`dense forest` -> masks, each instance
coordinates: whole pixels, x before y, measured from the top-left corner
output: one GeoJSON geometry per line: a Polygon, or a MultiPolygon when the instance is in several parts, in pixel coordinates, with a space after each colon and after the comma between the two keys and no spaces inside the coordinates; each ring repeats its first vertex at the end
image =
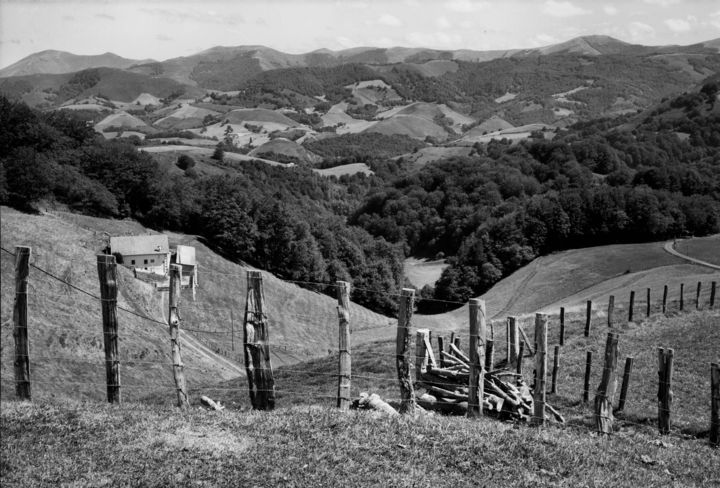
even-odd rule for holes
{"type": "MultiPolygon", "coordinates": [[[[232,259],[245,261],[293,281],[314,282],[352,281],[353,300],[380,312],[393,313],[395,305],[389,294],[404,285],[402,262],[407,255],[447,257],[449,265],[434,288],[421,289],[422,297],[461,302],[482,293],[503,277],[540,255],[564,249],[611,243],[656,240],[688,234],[703,235],[720,231],[720,84],[708,81],[700,91],[667,100],[648,114],[585,122],[557,132],[551,141],[538,134],[517,144],[504,140],[476,145],[470,156],[440,160],[418,169],[396,157],[402,151],[412,152],[423,145],[409,139],[362,135],[344,136],[316,143],[312,149],[325,156],[327,162],[364,161],[376,174],[321,178],[308,167],[276,167],[257,162],[244,163],[222,177],[199,176],[187,161],[179,161],[186,171],[170,176],[152,157],[127,141],[106,141],[82,121],[66,111],[40,112],[0,97],[0,203],[31,211],[42,201],[56,202],[78,212],[115,218],[132,217],[153,228],[178,230],[203,236],[210,246],[232,259]]],[[[446,304],[422,300],[421,311],[440,312],[446,304]]]]}
{"type": "Polygon", "coordinates": [[[427,165],[418,172],[400,177],[384,188],[372,191],[350,221],[403,247],[406,255],[446,256],[451,265],[433,288],[423,289],[422,296],[462,302],[489,289],[495,282],[537,257],[557,250],[612,243],[657,240],[689,234],[703,235],[720,231],[720,110],[717,83],[707,83],[699,93],[687,94],[664,104],[632,129],[628,118],[580,124],[571,130],[558,132],[552,141],[535,138],[513,145],[504,140],[476,146],[475,157],[453,158],[427,165]]]}

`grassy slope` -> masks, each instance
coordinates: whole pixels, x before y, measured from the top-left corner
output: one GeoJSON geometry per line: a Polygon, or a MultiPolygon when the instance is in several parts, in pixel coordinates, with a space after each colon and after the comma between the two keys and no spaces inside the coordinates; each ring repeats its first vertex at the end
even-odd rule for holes
{"type": "Polygon", "coordinates": [[[709,237],[678,240],[675,246],[677,251],[690,257],[711,263],[720,265],[720,233],[709,237]]]}
{"type": "MultiPolygon", "coordinates": [[[[438,416],[388,418],[367,412],[337,412],[316,398],[328,389],[320,374],[335,370],[335,357],[302,365],[302,374],[278,369],[279,409],[270,413],[248,411],[247,402],[233,405],[222,413],[192,409],[184,414],[172,408],[133,404],[113,406],[64,401],[25,403],[3,401],[0,476],[11,485],[54,486],[65,482],[79,486],[214,486],[221,484],[244,486],[465,486],[471,483],[492,486],[711,486],[720,483],[720,451],[710,449],[706,441],[694,437],[709,425],[707,360],[718,353],[712,345],[720,343],[720,314],[708,312],[662,318],[621,330],[620,357],[633,353],[636,362],[625,416],[618,418],[614,435],[605,439],[592,434],[591,409],[579,404],[585,348],[594,350],[598,358],[605,331],[598,328],[587,340],[571,326],[559,376],[560,394],[547,397],[569,419],[566,427],[549,424],[541,430],[488,419],[475,420],[438,416]],[[676,346],[673,427],[670,436],[659,437],[654,426],[656,368],[655,344],[676,346]]],[[[354,374],[392,377],[391,343],[359,349],[354,356],[354,374]]],[[[397,391],[396,380],[384,388],[372,389],[390,398],[397,391]]],[[[599,363],[595,362],[592,389],[599,383],[599,363]]]]}
{"type": "MultiPolygon", "coordinates": [[[[104,396],[104,373],[100,310],[97,301],[31,270],[30,279],[32,293],[29,302],[31,355],[36,358],[59,357],[86,360],[90,363],[62,360],[32,360],[33,376],[44,382],[35,386],[35,392],[81,394],[97,399],[104,396]],[[90,382],[96,385],[84,386],[78,382],[90,382]]],[[[183,356],[190,387],[236,376],[242,372],[241,350],[242,320],[246,292],[245,267],[234,264],[215,254],[191,236],[170,233],[171,245],[188,244],[196,247],[200,267],[197,300],[193,302],[190,294],[185,292],[180,311],[184,328],[221,333],[200,332],[186,333],[183,356]],[[234,366],[212,352],[216,351],[235,360],[234,366]],[[232,348],[231,325],[234,321],[235,353],[232,348]]],[[[2,246],[13,251],[16,245],[30,245],[33,249],[32,263],[55,274],[84,289],[98,294],[95,254],[105,246],[106,232],[115,235],[151,233],[133,221],[114,221],[58,212],[50,215],[32,216],[2,207],[2,246]]],[[[337,343],[337,316],[334,299],[288,284],[266,273],[264,279],[272,342],[278,346],[273,351],[273,364],[293,363],[312,355],[323,354],[337,343]]],[[[119,311],[121,346],[121,358],[137,362],[125,361],[120,375],[130,397],[146,396],[147,390],[133,390],[132,386],[156,385],[159,389],[172,387],[167,329],[119,311]]],[[[14,266],[12,257],[2,251],[2,392],[6,393],[12,390],[12,341],[11,334],[14,266]]],[[[165,307],[163,296],[148,285],[132,278],[130,271],[120,268],[120,305],[163,322],[165,307]]],[[[352,311],[358,322],[370,327],[387,324],[390,320],[353,304],[352,311]]]]}

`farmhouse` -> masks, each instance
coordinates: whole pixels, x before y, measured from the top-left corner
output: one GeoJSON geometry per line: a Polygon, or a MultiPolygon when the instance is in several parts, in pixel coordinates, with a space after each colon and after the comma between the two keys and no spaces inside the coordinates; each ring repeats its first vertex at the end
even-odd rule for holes
{"type": "Polygon", "coordinates": [[[143,236],[125,236],[111,237],[110,242],[111,254],[119,254],[122,258],[122,264],[127,267],[160,275],[166,275],[169,271],[170,257],[168,238],[166,235],[145,235],[143,236]]]}

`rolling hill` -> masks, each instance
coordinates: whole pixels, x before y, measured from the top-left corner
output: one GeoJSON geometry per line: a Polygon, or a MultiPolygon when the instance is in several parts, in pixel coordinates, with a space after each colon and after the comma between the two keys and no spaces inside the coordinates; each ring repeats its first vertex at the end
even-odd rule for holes
{"type": "MultiPolygon", "coordinates": [[[[44,380],[36,388],[35,393],[70,395],[79,392],[88,398],[103,399],[104,381],[100,307],[96,300],[34,269],[30,273],[29,321],[33,374],[44,380]],[[66,381],[71,385],[55,383],[54,379],[66,381]]],[[[181,310],[183,337],[183,360],[189,385],[205,384],[243,374],[241,355],[242,320],[246,289],[246,267],[229,262],[211,251],[194,236],[170,233],[171,247],[180,244],[195,246],[199,264],[199,288],[194,302],[189,292],[183,291],[181,310]]],[[[155,233],[132,221],[114,221],[61,212],[33,216],[2,206],[2,247],[13,252],[16,245],[32,246],[31,263],[80,288],[98,294],[96,256],[106,245],[109,235],[132,235],[155,233]]],[[[157,323],[120,311],[122,377],[127,387],[127,399],[139,399],[153,393],[146,388],[168,388],[172,382],[165,314],[167,305],[163,293],[155,291],[151,285],[133,278],[132,272],[119,266],[119,306],[162,323],[157,323]]],[[[311,356],[323,355],[337,344],[337,312],[334,298],[303,289],[264,273],[264,284],[272,342],[277,346],[271,354],[275,365],[294,363],[311,356]]],[[[2,251],[2,345],[11,343],[14,263],[13,257],[2,251]]],[[[373,328],[389,326],[390,319],[353,304],[351,310],[357,327],[372,330],[357,333],[359,341],[372,340],[373,328]]],[[[2,347],[2,397],[12,390],[12,349],[2,347]]]]}
{"type": "Polygon", "coordinates": [[[11,65],[0,69],[0,78],[36,74],[54,74],[71,73],[91,68],[102,67],[124,69],[134,65],[152,62],[150,59],[140,60],[127,59],[112,53],[106,53],[98,55],[78,55],[62,51],[52,50],[45,50],[28,56],[11,65]]]}

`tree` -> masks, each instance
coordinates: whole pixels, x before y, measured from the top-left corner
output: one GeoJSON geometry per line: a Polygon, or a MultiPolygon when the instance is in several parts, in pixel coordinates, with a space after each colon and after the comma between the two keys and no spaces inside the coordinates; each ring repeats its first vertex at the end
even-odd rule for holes
{"type": "Polygon", "coordinates": [[[176,163],[176,164],[180,169],[185,170],[195,167],[196,163],[194,159],[190,156],[186,154],[181,154],[176,163]]]}
{"type": "Polygon", "coordinates": [[[213,159],[219,161],[223,161],[224,157],[224,150],[222,144],[223,143],[218,143],[211,157],[213,159]]]}

